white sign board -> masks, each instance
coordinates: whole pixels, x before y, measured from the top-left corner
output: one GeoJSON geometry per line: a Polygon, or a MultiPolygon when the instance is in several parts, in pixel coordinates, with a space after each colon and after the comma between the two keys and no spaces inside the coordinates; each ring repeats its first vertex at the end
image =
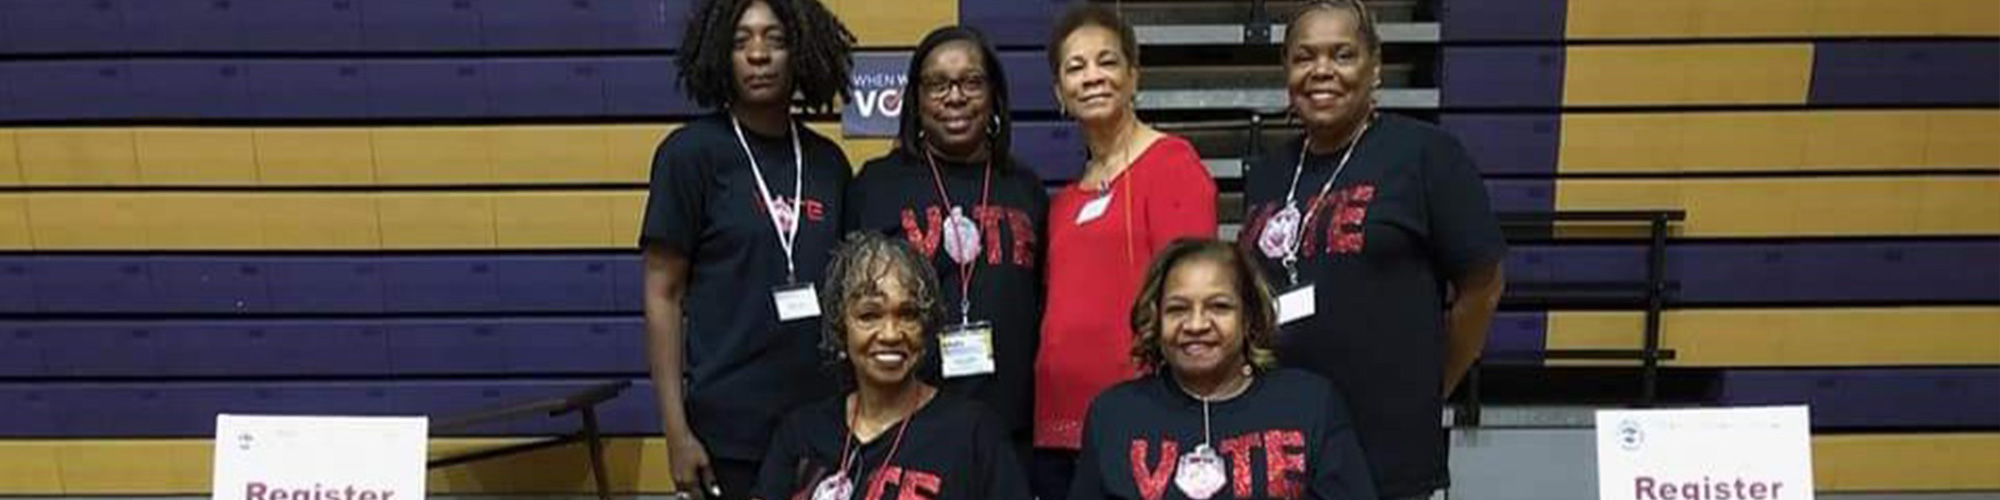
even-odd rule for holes
{"type": "Polygon", "coordinates": [[[217,417],[212,500],[424,500],[425,491],[428,420],[423,417],[246,416],[222,414],[217,417]]]}
{"type": "Polygon", "coordinates": [[[1600,500],[1813,500],[1809,410],[1803,406],[1668,410],[1609,410],[1596,412],[1596,435],[1600,500]]]}

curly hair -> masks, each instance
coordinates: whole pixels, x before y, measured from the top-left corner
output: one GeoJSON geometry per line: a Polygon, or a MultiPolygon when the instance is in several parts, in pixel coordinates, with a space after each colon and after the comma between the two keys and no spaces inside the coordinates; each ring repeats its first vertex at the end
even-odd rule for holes
{"type": "Polygon", "coordinates": [[[1063,43],[1075,32],[1085,27],[1094,26],[1104,28],[1117,34],[1119,38],[1119,49],[1128,66],[1135,68],[1138,63],[1139,49],[1134,28],[1126,22],[1114,7],[1094,2],[1079,2],[1072,5],[1057,22],[1051,32],[1051,37],[1047,45],[1047,56],[1051,70],[1060,76],[1063,53],[1063,43]]]}
{"type": "Polygon", "coordinates": [[[846,318],[849,306],[863,298],[882,294],[876,282],[891,275],[902,283],[920,312],[924,344],[933,353],[927,354],[916,373],[927,375],[935,370],[937,336],[945,317],[945,307],[938,278],[929,261],[902,239],[868,231],[855,231],[847,234],[843,242],[832,251],[819,292],[822,313],[820,346],[831,367],[844,368],[832,370],[843,383],[852,384],[853,371],[846,356],[847,340],[846,318]]]}
{"type": "Polygon", "coordinates": [[[797,105],[810,112],[831,112],[850,88],[851,54],[856,38],[841,21],[817,0],[704,0],[689,19],[676,61],[681,88],[700,106],[715,109],[727,107],[736,97],[733,57],[736,25],[745,10],[757,1],[767,3],[784,28],[789,56],[787,70],[791,78],[797,105]]]}
{"type": "Polygon", "coordinates": [[[1236,291],[1244,314],[1243,328],[1247,350],[1245,357],[1258,371],[1275,366],[1276,359],[1271,347],[1277,333],[1277,317],[1272,290],[1255,262],[1237,246],[1211,238],[1189,237],[1179,239],[1164,248],[1148,267],[1142,286],[1131,311],[1130,324],[1134,337],[1130,353],[1135,363],[1143,370],[1151,372],[1166,368],[1165,356],[1159,345],[1162,334],[1161,303],[1164,299],[1166,281],[1171,272],[1186,263],[1199,261],[1219,263],[1232,272],[1236,291]]]}
{"type": "MultiPolygon", "coordinates": [[[[986,94],[993,116],[998,120],[990,132],[988,146],[997,166],[1008,167],[1014,164],[1011,157],[1011,130],[1012,120],[1009,105],[1007,81],[1003,66],[996,52],[980,31],[964,26],[947,26],[932,31],[919,44],[912,56],[903,93],[905,103],[922,98],[920,90],[923,66],[928,57],[940,47],[953,41],[965,41],[975,46],[980,53],[988,87],[986,94]]],[[[906,105],[900,119],[900,128],[896,144],[897,150],[915,160],[921,160],[926,155],[918,135],[921,130],[921,109],[913,109],[906,105]]]]}
{"type": "Polygon", "coordinates": [[[1355,16],[1358,26],[1359,36],[1370,53],[1379,54],[1382,42],[1376,24],[1374,16],[1363,0],[1307,0],[1294,11],[1288,22],[1284,44],[1288,50],[1296,40],[1295,36],[1299,31],[1299,24],[1309,13],[1320,10],[1346,11],[1355,16]]]}

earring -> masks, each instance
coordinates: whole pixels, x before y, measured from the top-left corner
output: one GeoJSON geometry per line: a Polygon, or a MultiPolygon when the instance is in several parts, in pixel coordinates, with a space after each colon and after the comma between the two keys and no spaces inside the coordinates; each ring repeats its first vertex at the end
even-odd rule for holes
{"type": "Polygon", "coordinates": [[[989,138],[997,137],[1000,133],[1002,126],[1002,120],[998,114],[992,114],[987,131],[989,138]]]}

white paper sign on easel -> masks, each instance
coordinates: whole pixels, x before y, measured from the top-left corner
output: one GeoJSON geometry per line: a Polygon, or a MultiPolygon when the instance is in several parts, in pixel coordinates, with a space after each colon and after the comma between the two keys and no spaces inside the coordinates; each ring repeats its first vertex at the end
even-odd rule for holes
{"type": "Polygon", "coordinates": [[[423,417],[248,416],[222,414],[217,417],[212,500],[424,500],[425,491],[428,420],[423,417]]]}
{"type": "Polygon", "coordinates": [[[1809,414],[1806,406],[1779,407],[1654,410],[1608,410],[1596,412],[1596,436],[1600,500],[1813,500],[1813,492],[1809,414]]]}

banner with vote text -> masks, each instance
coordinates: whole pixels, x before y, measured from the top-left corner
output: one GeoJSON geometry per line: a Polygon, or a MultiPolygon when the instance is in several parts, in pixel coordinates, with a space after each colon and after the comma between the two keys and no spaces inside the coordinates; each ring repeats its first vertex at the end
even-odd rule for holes
{"type": "Polygon", "coordinates": [[[352,417],[223,415],[217,417],[212,500],[423,500],[425,496],[428,420],[423,417],[352,417]]]}
{"type": "Polygon", "coordinates": [[[1595,413],[1599,500],[1812,500],[1814,496],[1808,407],[1802,406],[1775,407],[1651,410],[1606,410],[1595,413]]]}
{"type": "Polygon", "coordinates": [[[843,134],[847,137],[893,137],[898,132],[904,101],[903,93],[911,54],[906,52],[893,53],[857,53],[852,56],[851,92],[842,111],[843,134]]]}

